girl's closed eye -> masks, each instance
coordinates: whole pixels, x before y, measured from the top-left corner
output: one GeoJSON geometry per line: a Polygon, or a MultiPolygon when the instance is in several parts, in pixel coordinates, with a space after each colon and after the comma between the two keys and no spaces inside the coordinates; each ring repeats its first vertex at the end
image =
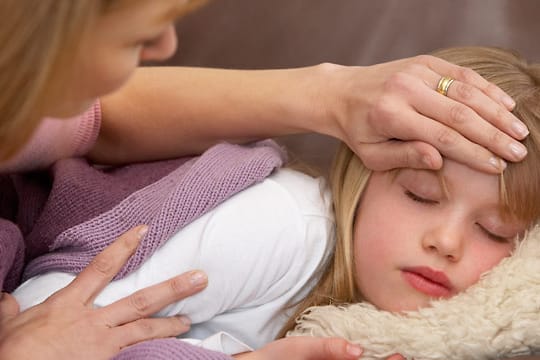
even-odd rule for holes
{"type": "Polygon", "coordinates": [[[482,226],[482,225],[478,223],[476,224],[482,232],[483,233],[489,238],[497,242],[506,243],[510,242],[515,237],[513,236],[507,237],[502,235],[496,234],[482,226]]]}
{"type": "Polygon", "coordinates": [[[416,202],[417,202],[428,205],[436,205],[440,203],[437,200],[429,199],[418,195],[411,191],[412,190],[405,189],[404,193],[407,197],[416,202]]]}

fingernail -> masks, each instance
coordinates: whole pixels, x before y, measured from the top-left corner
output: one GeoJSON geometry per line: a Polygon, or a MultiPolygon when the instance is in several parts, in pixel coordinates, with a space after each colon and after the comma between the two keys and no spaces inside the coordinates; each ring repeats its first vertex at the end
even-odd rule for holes
{"type": "Polygon", "coordinates": [[[495,157],[491,157],[489,160],[490,165],[491,165],[496,168],[499,172],[501,172],[505,169],[507,165],[505,161],[499,158],[495,157]]]}
{"type": "Polygon", "coordinates": [[[527,151],[526,147],[523,144],[519,143],[513,142],[511,143],[510,143],[509,147],[512,153],[519,159],[521,159],[527,155],[527,151]]]}
{"type": "Polygon", "coordinates": [[[147,233],[148,231],[148,226],[146,225],[142,225],[137,232],[137,235],[139,240],[143,238],[147,233]]]}
{"type": "Polygon", "coordinates": [[[502,101],[505,106],[510,110],[512,110],[515,106],[516,103],[515,102],[511,97],[505,94],[502,98],[502,101]]]}
{"type": "Polygon", "coordinates": [[[362,348],[352,344],[348,344],[346,349],[347,353],[348,354],[355,357],[359,357],[361,356],[363,351],[362,348]]]}
{"type": "Polygon", "coordinates": [[[181,322],[182,324],[186,326],[190,326],[192,324],[191,320],[187,316],[181,315],[177,316],[177,317],[181,322]]]}
{"type": "Polygon", "coordinates": [[[207,276],[204,272],[200,271],[195,271],[191,273],[190,281],[191,280],[192,285],[203,285],[207,283],[208,279],[207,280],[207,276]]]}
{"type": "Polygon", "coordinates": [[[529,131],[527,127],[523,123],[519,121],[515,121],[514,123],[513,121],[512,127],[513,131],[521,138],[522,138],[526,137],[529,133],[529,131]]]}

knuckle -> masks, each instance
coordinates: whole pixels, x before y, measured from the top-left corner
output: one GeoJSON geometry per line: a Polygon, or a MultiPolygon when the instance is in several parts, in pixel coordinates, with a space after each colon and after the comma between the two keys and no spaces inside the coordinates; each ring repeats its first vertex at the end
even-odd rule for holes
{"type": "Polygon", "coordinates": [[[496,85],[492,83],[488,83],[484,89],[486,93],[491,94],[497,94],[500,90],[496,85]]]}
{"type": "Polygon", "coordinates": [[[431,63],[434,57],[430,55],[422,54],[414,57],[413,56],[413,61],[425,65],[427,65],[431,63]]]}
{"type": "Polygon", "coordinates": [[[396,110],[396,104],[392,96],[387,95],[383,95],[375,102],[373,107],[368,113],[367,120],[369,127],[373,129],[377,129],[379,124],[383,122],[392,128],[392,124],[395,120],[397,111],[396,110]]]}
{"type": "Polygon", "coordinates": [[[505,108],[501,106],[497,106],[495,111],[495,115],[497,119],[505,119],[508,115],[508,110],[505,108]]]}
{"type": "Polygon", "coordinates": [[[445,147],[450,147],[455,146],[458,142],[458,133],[449,128],[445,128],[441,130],[440,131],[437,137],[437,140],[439,144],[444,146],[445,147]]]}
{"type": "Polygon", "coordinates": [[[112,259],[111,257],[106,254],[102,253],[94,258],[91,262],[89,266],[96,272],[99,274],[106,276],[111,274],[113,268],[112,259]]]}
{"type": "Polygon", "coordinates": [[[450,123],[450,126],[455,127],[463,124],[470,120],[473,117],[472,110],[461,104],[455,104],[457,105],[453,105],[450,109],[450,115],[449,119],[450,123]]]}
{"type": "Polygon", "coordinates": [[[418,63],[413,63],[409,65],[408,70],[409,71],[414,74],[422,73],[421,72],[425,70],[425,65],[418,63]]]}
{"type": "Polygon", "coordinates": [[[171,317],[166,319],[170,325],[170,331],[171,335],[176,335],[181,334],[189,330],[190,326],[185,323],[182,321],[177,317],[171,317]]]}
{"type": "Polygon", "coordinates": [[[141,319],[136,322],[137,329],[139,333],[139,335],[143,338],[149,338],[153,337],[156,333],[156,328],[154,322],[150,319],[141,319]]]}
{"type": "Polygon", "coordinates": [[[416,162],[417,155],[413,148],[411,147],[406,147],[405,151],[400,152],[402,157],[402,163],[407,165],[408,166],[413,166],[417,161],[416,162]]]}
{"type": "Polygon", "coordinates": [[[403,72],[396,72],[389,76],[385,84],[385,89],[390,92],[395,92],[400,93],[408,90],[411,84],[411,76],[403,72]]]}
{"type": "Polygon", "coordinates": [[[182,277],[177,277],[169,281],[169,285],[173,293],[178,296],[179,295],[181,296],[186,294],[188,291],[189,287],[186,283],[186,280],[182,277]]]}
{"type": "Polygon", "coordinates": [[[454,89],[456,92],[458,99],[467,101],[473,99],[476,93],[476,91],[474,87],[465,83],[454,82],[452,85],[453,85],[454,89]]]}
{"type": "Polygon", "coordinates": [[[337,338],[332,338],[325,342],[325,350],[326,354],[333,356],[340,357],[344,354],[346,353],[346,349],[347,343],[345,340],[337,338]]]}
{"type": "Polygon", "coordinates": [[[144,291],[139,291],[129,296],[129,303],[139,316],[142,317],[147,315],[150,305],[148,298],[144,291]]]}
{"type": "Polygon", "coordinates": [[[477,77],[477,74],[472,69],[464,67],[459,67],[458,74],[458,78],[463,82],[470,83],[468,84],[474,83],[477,77]]]}
{"type": "Polygon", "coordinates": [[[500,131],[496,130],[494,130],[489,136],[489,144],[498,144],[503,142],[504,141],[504,137],[503,135],[500,131]]]}

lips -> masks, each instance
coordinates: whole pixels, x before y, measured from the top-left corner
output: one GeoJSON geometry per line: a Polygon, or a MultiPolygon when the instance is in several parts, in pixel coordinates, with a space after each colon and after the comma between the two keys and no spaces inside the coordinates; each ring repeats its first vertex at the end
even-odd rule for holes
{"type": "Polygon", "coordinates": [[[401,270],[402,275],[406,282],[415,289],[431,297],[446,298],[453,295],[453,287],[449,279],[443,272],[432,269],[428,267],[409,267],[401,270]]]}

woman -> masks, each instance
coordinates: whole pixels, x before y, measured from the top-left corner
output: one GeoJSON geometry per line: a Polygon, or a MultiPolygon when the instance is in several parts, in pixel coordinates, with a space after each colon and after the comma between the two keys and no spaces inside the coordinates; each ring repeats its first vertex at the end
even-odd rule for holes
{"type": "MultiPolygon", "coordinates": [[[[527,129],[507,110],[513,108],[513,101],[499,89],[472,72],[431,57],[424,56],[368,67],[345,67],[329,64],[297,69],[264,71],[236,71],[177,68],[136,69],[140,60],[163,60],[174,52],[177,44],[172,21],[201,1],[151,0],[50,0],[38,2],[7,0],[0,3],[0,12],[8,15],[0,27],[0,38],[4,46],[0,59],[2,94],[0,98],[0,153],[5,171],[44,167],[63,157],[86,154],[95,163],[117,164],[175,157],[198,152],[223,139],[241,142],[268,136],[314,131],[338,137],[351,146],[368,166],[376,170],[405,166],[423,168],[441,168],[443,155],[487,172],[501,172],[506,165],[499,157],[512,161],[521,160],[527,153],[517,140],[527,136],[527,129]],[[438,83],[443,75],[456,79],[445,87],[438,83]],[[51,120],[44,117],[72,118],[68,120],[51,120]],[[443,96],[434,91],[439,86],[443,96]]],[[[5,293],[0,302],[0,357],[17,358],[32,356],[63,358],[71,357],[110,358],[126,346],[145,340],[175,335],[189,329],[185,319],[144,319],[161,308],[203,289],[208,279],[200,272],[191,272],[144,290],[99,310],[91,309],[92,300],[119,270],[135,249],[144,227],[139,227],[127,233],[103,252],[66,288],[41,305],[19,314],[14,299],[5,293]]],[[[358,350],[337,339],[318,341],[306,339],[302,358],[342,358],[349,350],[355,357],[358,350]]],[[[21,253],[10,256],[21,263],[21,253]]]]}

